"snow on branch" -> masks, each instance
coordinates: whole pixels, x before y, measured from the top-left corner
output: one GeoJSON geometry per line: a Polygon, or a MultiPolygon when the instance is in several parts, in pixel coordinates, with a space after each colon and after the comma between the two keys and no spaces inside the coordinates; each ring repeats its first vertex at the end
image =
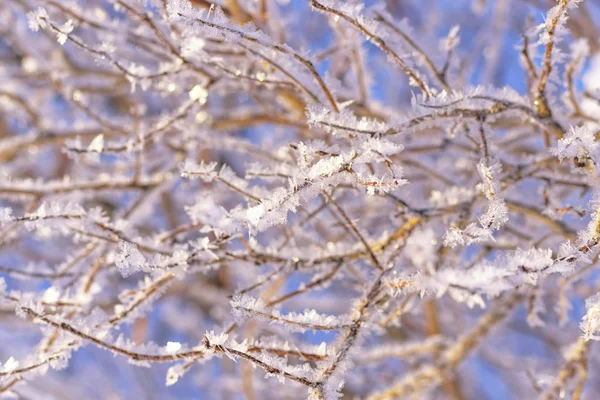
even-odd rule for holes
{"type": "Polygon", "coordinates": [[[595,342],[600,338],[600,301],[597,284],[600,237],[600,108],[598,8],[594,2],[555,0],[544,11],[542,2],[477,1],[446,4],[389,1],[289,0],[21,0],[0,2],[0,340],[0,398],[46,398],[60,388],[68,398],[92,391],[98,398],[143,398],[198,397],[264,399],[287,397],[324,400],[344,398],[486,398],[492,392],[519,399],[598,398],[595,342]],[[151,368],[143,383],[133,378],[137,367],[151,368]]]}

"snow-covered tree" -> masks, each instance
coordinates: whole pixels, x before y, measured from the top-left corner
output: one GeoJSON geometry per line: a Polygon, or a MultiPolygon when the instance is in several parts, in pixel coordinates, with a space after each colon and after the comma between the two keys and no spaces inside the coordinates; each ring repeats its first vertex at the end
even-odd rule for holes
{"type": "Polygon", "coordinates": [[[440,0],[413,1],[269,0],[1,0],[0,17],[0,396],[28,399],[66,398],[367,399],[598,398],[600,367],[595,340],[600,340],[599,248],[600,244],[600,31],[600,4],[594,1],[440,0]]]}

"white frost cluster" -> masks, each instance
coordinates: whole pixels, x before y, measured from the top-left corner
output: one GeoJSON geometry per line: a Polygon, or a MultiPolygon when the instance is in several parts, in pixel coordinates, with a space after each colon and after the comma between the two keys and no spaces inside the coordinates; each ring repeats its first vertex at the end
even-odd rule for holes
{"type": "Polygon", "coordinates": [[[199,165],[189,160],[188,160],[181,166],[181,174],[183,177],[195,179],[195,178],[199,178],[207,182],[211,182],[215,178],[219,175],[216,170],[217,164],[216,162],[205,163],[202,161],[199,165]]]}
{"type": "Polygon", "coordinates": [[[281,324],[291,331],[300,332],[322,330],[336,330],[347,326],[350,322],[349,318],[345,316],[336,316],[320,314],[315,310],[306,310],[301,313],[291,312],[283,315],[279,310],[269,309],[262,300],[245,295],[241,295],[232,299],[231,304],[234,314],[239,321],[243,321],[249,318],[255,317],[271,323],[281,324]]]}
{"type": "Polygon", "coordinates": [[[40,28],[44,30],[47,26],[49,17],[46,9],[42,7],[38,7],[36,10],[31,11],[27,14],[28,20],[28,24],[30,29],[35,32],[39,31],[40,28]]]}
{"type": "Polygon", "coordinates": [[[138,271],[144,271],[148,268],[148,263],[146,259],[135,244],[122,240],[118,244],[119,251],[115,254],[115,262],[118,269],[122,276],[126,277],[138,271]]]}
{"type": "Polygon", "coordinates": [[[581,328],[584,333],[584,338],[587,340],[600,340],[600,293],[599,293],[587,299],[585,303],[586,313],[582,320],[581,324],[581,328]]]}
{"type": "Polygon", "coordinates": [[[557,141],[557,145],[551,149],[552,153],[561,160],[565,158],[572,159],[576,157],[583,158],[595,154],[598,147],[598,143],[596,140],[594,131],[587,125],[584,125],[579,127],[571,127],[567,132],[564,137],[557,141]]]}

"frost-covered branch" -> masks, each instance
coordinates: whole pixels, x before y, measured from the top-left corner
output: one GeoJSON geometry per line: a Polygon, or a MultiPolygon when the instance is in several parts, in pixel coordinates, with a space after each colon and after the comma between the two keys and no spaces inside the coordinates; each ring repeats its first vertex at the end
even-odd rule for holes
{"type": "Polygon", "coordinates": [[[556,0],[547,8],[541,2],[481,1],[452,4],[413,1],[263,0],[12,0],[0,2],[0,338],[0,397],[47,398],[61,388],[69,396],[155,398],[196,397],[267,399],[285,397],[314,399],[423,397],[461,399],[486,398],[493,392],[512,398],[598,397],[595,341],[600,337],[600,311],[597,282],[600,248],[600,130],[599,35],[593,19],[600,9],[592,1],[556,0]],[[138,367],[150,368],[143,380],[133,379],[138,367]],[[501,324],[502,335],[491,334],[501,324]]]}

